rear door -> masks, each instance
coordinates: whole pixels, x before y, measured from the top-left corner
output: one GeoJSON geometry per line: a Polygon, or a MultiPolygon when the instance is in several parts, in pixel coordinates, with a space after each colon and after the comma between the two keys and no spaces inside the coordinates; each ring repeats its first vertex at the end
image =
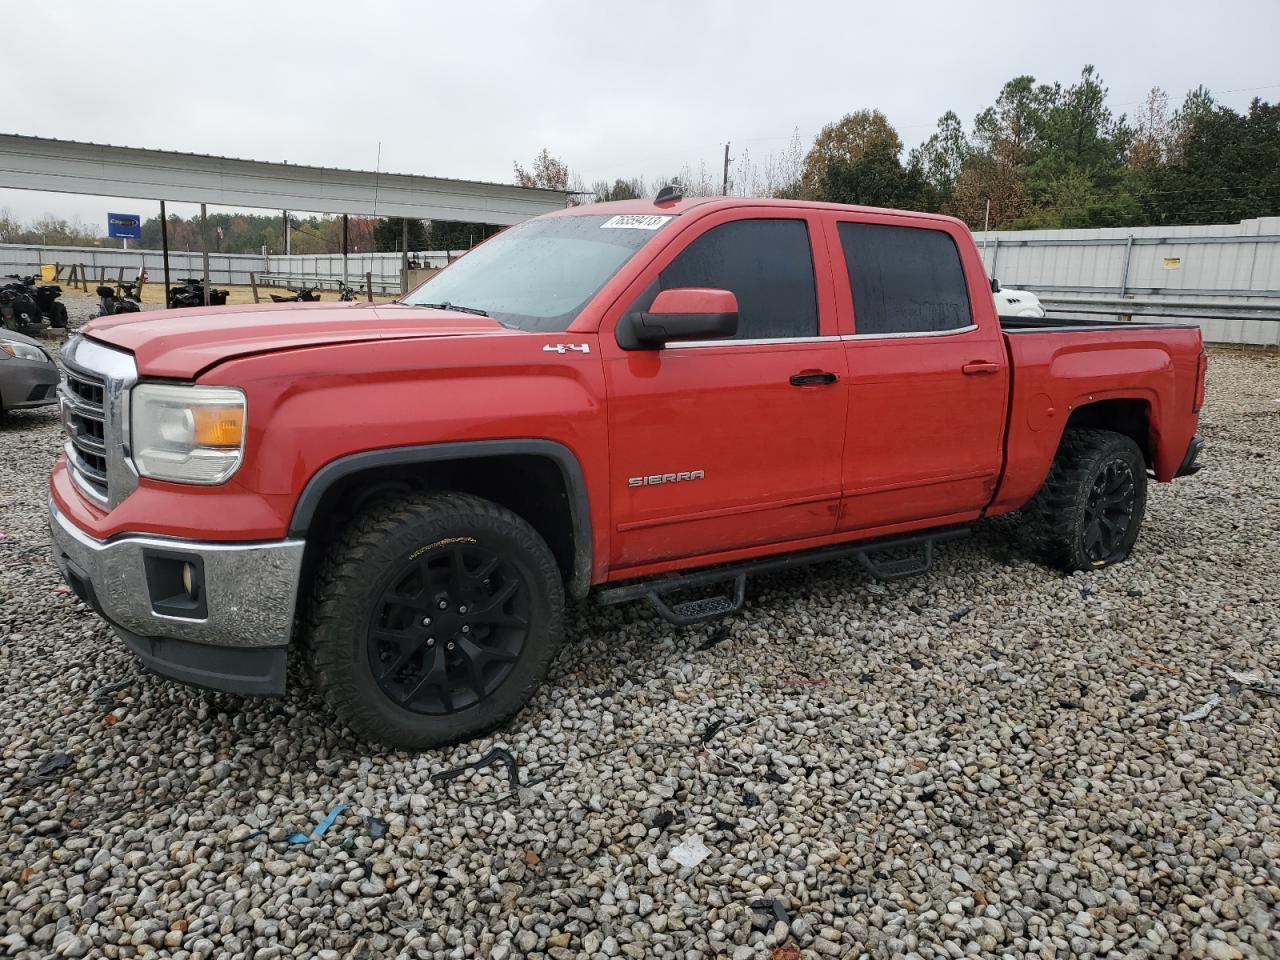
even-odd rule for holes
{"type": "Polygon", "coordinates": [[[926,521],[959,522],[976,518],[990,500],[999,477],[1009,385],[1008,358],[976,252],[967,272],[961,251],[972,251],[972,242],[960,228],[945,222],[876,215],[836,215],[828,221],[831,243],[843,262],[836,270],[837,299],[841,309],[849,372],[849,409],[843,472],[844,493],[839,530],[860,530],[926,521]]]}
{"type": "Polygon", "coordinates": [[[611,564],[617,569],[833,533],[839,508],[846,405],[845,352],[838,334],[822,221],[812,210],[754,209],[710,214],[673,242],[631,286],[602,324],[601,335],[609,402],[613,520],[611,564]],[[732,290],[738,300],[739,326],[737,339],[669,344],[661,349],[624,350],[618,345],[614,327],[625,312],[646,309],[660,290],[682,287],[706,287],[732,290]]]}

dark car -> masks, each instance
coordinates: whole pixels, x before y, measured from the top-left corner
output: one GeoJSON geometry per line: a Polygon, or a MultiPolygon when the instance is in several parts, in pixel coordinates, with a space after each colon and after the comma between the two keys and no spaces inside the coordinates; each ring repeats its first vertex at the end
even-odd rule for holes
{"type": "Polygon", "coordinates": [[[0,329],[0,415],[11,410],[33,408],[57,403],[57,387],[60,377],[58,368],[38,341],[8,329],[0,329]]]}

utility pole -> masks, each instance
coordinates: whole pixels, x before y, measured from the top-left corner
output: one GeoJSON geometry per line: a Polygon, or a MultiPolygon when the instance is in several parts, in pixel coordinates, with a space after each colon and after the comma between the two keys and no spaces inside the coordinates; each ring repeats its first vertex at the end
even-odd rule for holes
{"type": "Polygon", "coordinates": [[[284,240],[284,252],[287,256],[291,253],[290,244],[290,224],[288,211],[284,209],[283,214],[284,240]]]}
{"type": "Polygon", "coordinates": [[[724,148],[723,174],[722,185],[722,194],[727,196],[728,192],[730,154],[730,145],[727,141],[724,148]]]}

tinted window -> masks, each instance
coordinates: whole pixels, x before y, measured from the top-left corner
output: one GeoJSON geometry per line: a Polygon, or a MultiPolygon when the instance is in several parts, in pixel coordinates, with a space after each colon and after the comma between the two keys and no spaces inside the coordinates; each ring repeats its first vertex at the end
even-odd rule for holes
{"type": "Polygon", "coordinates": [[[972,323],[965,277],[955,243],[947,233],[937,230],[874,224],[841,222],[838,227],[852,290],[856,334],[923,333],[964,328],[972,323]]]}
{"type": "Polygon", "coordinates": [[[713,228],[694,240],[659,276],[659,290],[694,287],[728,289],[736,295],[739,311],[738,339],[760,339],[815,336],[819,333],[813,262],[807,225],[799,220],[762,219],[734,221],[713,228]]]}

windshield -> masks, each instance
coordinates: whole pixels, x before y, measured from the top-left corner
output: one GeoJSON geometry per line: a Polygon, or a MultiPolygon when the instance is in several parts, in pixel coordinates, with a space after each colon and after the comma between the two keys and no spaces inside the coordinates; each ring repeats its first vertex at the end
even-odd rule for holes
{"type": "Polygon", "coordinates": [[[533,332],[552,332],[565,330],[581,310],[636,251],[674,218],[668,215],[583,215],[530,220],[515,226],[481,244],[404,298],[404,304],[447,307],[489,315],[505,326],[533,332]]]}

